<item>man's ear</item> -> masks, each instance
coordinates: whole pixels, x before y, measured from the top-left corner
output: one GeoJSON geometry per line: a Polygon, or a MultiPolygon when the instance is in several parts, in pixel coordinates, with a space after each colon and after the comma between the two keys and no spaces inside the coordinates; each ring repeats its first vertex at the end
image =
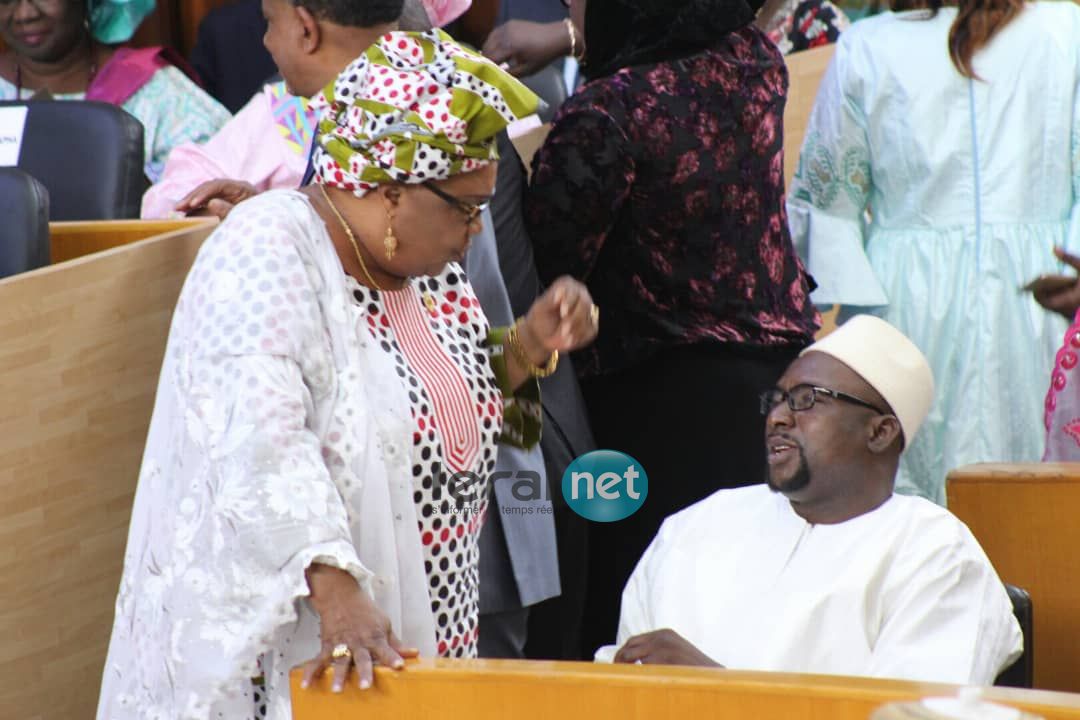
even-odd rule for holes
{"type": "Polygon", "coordinates": [[[304,6],[299,5],[294,8],[298,21],[297,27],[300,31],[300,46],[304,53],[313,54],[320,48],[322,41],[322,28],[317,18],[304,6]]]}
{"type": "Polygon", "coordinates": [[[870,426],[870,435],[867,446],[870,451],[875,454],[882,454],[889,450],[894,443],[902,447],[903,440],[902,429],[898,419],[895,415],[880,415],[872,419],[870,426]]]}

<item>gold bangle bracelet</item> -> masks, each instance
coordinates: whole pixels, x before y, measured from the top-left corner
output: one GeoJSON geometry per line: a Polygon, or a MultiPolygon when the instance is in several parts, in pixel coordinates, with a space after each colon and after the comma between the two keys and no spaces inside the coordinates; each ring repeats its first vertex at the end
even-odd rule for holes
{"type": "Polygon", "coordinates": [[[530,377],[539,378],[547,378],[555,372],[558,364],[559,354],[557,350],[552,352],[548,360],[544,366],[538,366],[532,363],[522,345],[519,335],[519,326],[523,319],[519,318],[511,327],[507,334],[507,342],[514,357],[520,366],[524,368],[530,377]]]}
{"type": "Polygon", "coordinates": [[[570,40],[570,57],[578,60],[577,49],[577,41],[576,34],[573,22],[570,18],[566,18],[564,22],[568,32],[570,40]]]}

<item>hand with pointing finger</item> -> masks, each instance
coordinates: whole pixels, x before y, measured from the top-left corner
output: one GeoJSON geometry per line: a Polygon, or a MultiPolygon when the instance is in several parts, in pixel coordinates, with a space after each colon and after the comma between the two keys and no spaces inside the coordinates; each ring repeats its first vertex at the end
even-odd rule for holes
{"type": "MultiPolygon", "coordinates": [[[[1022,289],[1032,292],[1035,300],[1046,309],[1064,316],[1071,322],[1080,308],[1080,277],[1073,277],[1061,275],[1046,275],[1038,277],[1022,289]]],[[[1072,255],[1059,248],[1055,248],[1054,253],[1060,260],[1074,269],[1080,272],[1080,257],[1072,255]]]]}
{"type": "Polygon", "coordinates": [[[584,284],[567,275],[557,279],[534,303],[526,315],[524,326],[546,354],[555,351],[565,353],[591,344],[599,330],[599,312],[584,284]]]}

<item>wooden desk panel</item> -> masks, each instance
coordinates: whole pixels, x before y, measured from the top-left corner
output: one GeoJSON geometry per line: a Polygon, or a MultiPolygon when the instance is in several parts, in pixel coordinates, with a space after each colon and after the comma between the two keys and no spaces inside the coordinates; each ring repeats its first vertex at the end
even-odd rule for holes
{"type": "Polygon", "coordinates": [[[217,223],[217,219],[207,218],[173,220],[130,220],[83,222],[50,222],[50,263],[55,264],[138,241],[171,233],[183,232],[196,228],[217,223]]]}
{"type": "Polygon", "coordinates": [[[171,316],[184,277],[211,225],[185,231],[0,280],[0,639],[0,717],[39,720],[93,717],[119,580],[131,506],[171,316]]]}
{"type": "Polygon", "coordinates": [[[949,509],[968,525],[986,552],[1002,579],[1026,589],[1032,597],[1034,616],[1034,678],[1036,687],[1080,692],[1080,525],[1080,464],[981,464],[960,468],[948,474],[947,497],[949,509]]]}
{"type": "MultiPolygon", "coordinates": [[[[374,688],[361,693],[352,682],[341,695],[330,692],[329,674],[307,691],[299,688],[299,672],[293,674],[292,700],[294,720],[353,720],[357,718],[413,718],[434,717],[467,720],[629,720],[729,718],[741,720],[865,720],[881,705],[932,696],[955,695],[956,686],[829,676],[816,676],[648,666],[623,666],[549,662],[420,660],[398,673],[378,668],[374,688]]],[[[1080,717],[1080,696],[1045,692],[993,689],[986,690],[986,699],[1019,707],[1050,720],[1074,720],[1080,717]]]]}

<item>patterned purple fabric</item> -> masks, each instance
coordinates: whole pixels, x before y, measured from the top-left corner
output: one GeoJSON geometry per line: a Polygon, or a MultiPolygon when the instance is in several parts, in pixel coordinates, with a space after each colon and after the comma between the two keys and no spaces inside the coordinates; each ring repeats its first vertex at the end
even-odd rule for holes
{"type": "Polygon", "coordinates": [[[1045,399],[1044,423],[1047,433],[1043,462],[1080,462],[1080,312],[1078,312],[1072,324],[1066,332],[1062,346],[1057,352],[1050,387],[1045,399]]]}
{"type": "Polygon", "coordinates": [[[787,89],[787,71],[779,51],[758,29],[749,27],[727,35],[710,51],[686,59],[625,69],[587,84],[560,109],[547,140],[534,159],[534,174],[526,199],[526,216],[541,275],[548,281],[567,273],[585,281],[604,314],[597,344],[582,353],[580,371],[584,377],[632,366],[665,347],[708,341],[758,346],[808,345],[821,320],[808,298],[813,285],[790,242],[783,201],[783,111],[787,89]]]}

